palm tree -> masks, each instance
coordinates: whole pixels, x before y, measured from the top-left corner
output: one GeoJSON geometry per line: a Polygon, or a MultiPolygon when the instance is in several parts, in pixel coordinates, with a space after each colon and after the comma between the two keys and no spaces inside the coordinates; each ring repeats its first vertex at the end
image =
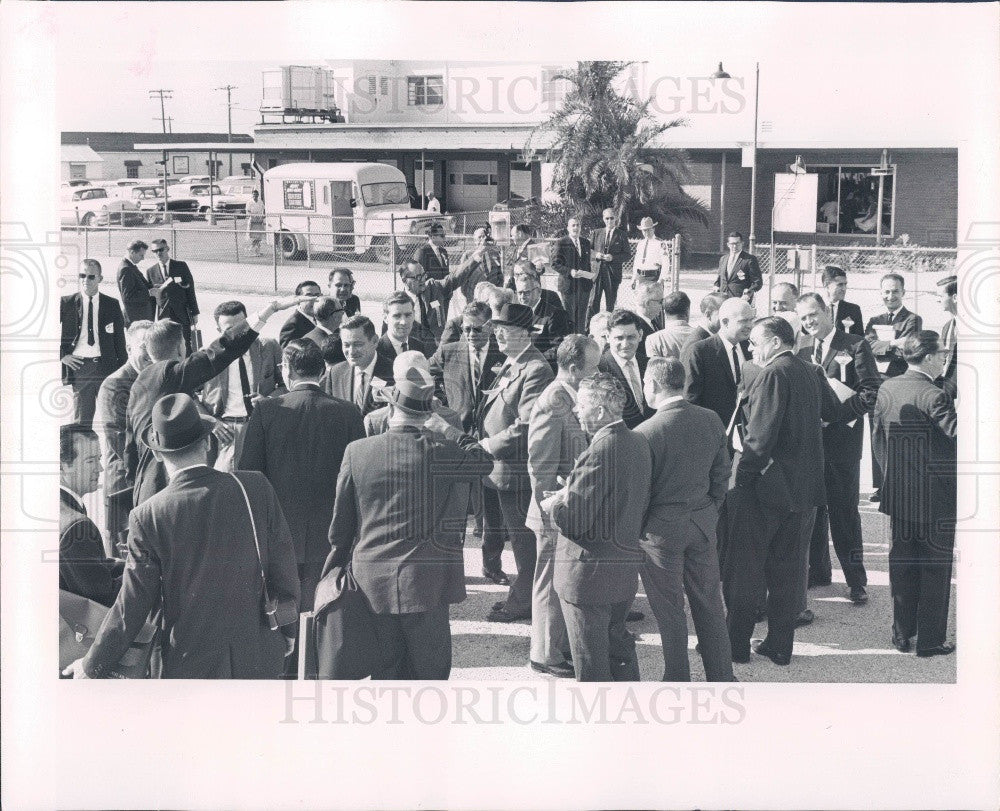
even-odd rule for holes
{"type": "Polygon", "coordinates": [[[683,150],[658,147],[654,143],[664,132],[687,125],[686,119],[659,122],[649,112],[650,100],[640,101],[620,93],[614,85],[631,62],[595,61],[578,63],[577,69],[556,75],[572,84],[571,88],[559,109],[533,131],[526,147],[527,154],[554,163],[553,189],[563,201],[579,208],[587,220],[595,220],[603,208],[614,208],[622,224],[633,225],[644,215],[659,222],[661,235],[684,234],[691,223],[707,224],[707,213],[704,206],[683,192],[681,181],[689,176],[687,153],[683,150]],[[545,147],[534,147],[533,143],[544,143],[545,147]]]}

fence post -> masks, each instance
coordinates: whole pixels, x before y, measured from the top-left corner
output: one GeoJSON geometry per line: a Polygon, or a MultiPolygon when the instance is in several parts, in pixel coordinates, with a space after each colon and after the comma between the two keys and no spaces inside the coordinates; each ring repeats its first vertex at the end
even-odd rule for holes
{"type": "Polygon", "coordinates": [[[307,268],[311,268],[311,216],[306,215],[307,225],[305,239],[305,245],[307,268]]]}
{"type": "Polygon", "coordinates": [[[171,239],[171,253],[173,256],[177,256],[177,250],[176,246],[177,240],[177,234],[176,225],[174,221],[170,219],[171,239]]]}
{"type": "Polygon", "coordinates": [[[394,293],[397,289],[396,268],[396,238],[394,213],[390,212],[389,256],[389,271],[391,275],[393,283],[393,287],[394,293]]]}
{"type": "Polygon", "coordinates": [[[107,256],[113,256],[112,249],[112,235],[113,217],[113,213],[109,211],[108,234],[108,249],[107,256]]]}
{"type": "Polygon", "coordinates": [[[765,305],[765,315],[770,309],[770,301],[771,303],[774,284],[774,278],[776,267],[776,248],[773,239],[769,247],[770,257],[770,264],[768,278],[768,290],[767,301],[765,305]]]}
{"type": "Polygon", "coordinates": [[[86,259],[90,257],[89,250],[89,228],[83,228],[85,239],[85,249],[84,253],[86,259]]]}
{"type": "Polygon", "coordinates": [[[817,260],[818,256],[817,245],[813,244],[811,247],[812,282],[812,289],[814,293],[817,288],[817,260]]]}
{"type": "Polygon", "coordinates": [[[679,288],[679,283],[681,256],[681,236],[679,233],[675,235],[673,242],[673,252],[671,272],[671,292],[676,292],[679,288]]]}
{"type": "Polygon", "coordinates": [[[234,245],[236,261],[238,262],[240,261],[239,250],[239,239],[237,225],[237,220],[234,215],[233,220],[234,245]]]}

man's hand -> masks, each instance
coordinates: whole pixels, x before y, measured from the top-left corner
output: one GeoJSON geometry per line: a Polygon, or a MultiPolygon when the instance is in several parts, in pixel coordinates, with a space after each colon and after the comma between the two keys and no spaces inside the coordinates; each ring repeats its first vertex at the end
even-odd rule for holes
{"type": "Polygon", "coordinates": [[[424,428],[433,432],[443,435],[450,426],[439,414],[432,412],[424,422],[424,428]]]}
{"type": "Polygon", "coordinates": [[[892,345],[889,341],[879,341],[877,340],[871,344],[871,348],[874,355],[884,355],[888,353],[892,345]]]}
{"type": "Polygon", "coordinates": [[[284,655],[286,658],[292,654],[295,646],[295,639],[293,638],[285,637],[285,642],[286,650],[284,655]]]}
{"type": "Polygon", "coordinates": [[[260,401],[267,399],[267,396],[257,393],[251,395],[250,400],[252,405],[256,406],[260,401]]]}
{"type": "Polygon", "coordinates": [[[299,296],[294,295],[272,300],[270,307],[275,312],[291,308],[303,303],[315,300],[317,296],[299,295],[299,296]]]}
{"type": "Polygon", "coordinates": [[[896,338],[888,343],[893,347],[901,350],[904,346],[906,341],[906,336],[896,338]]]}
{"type": "Polygon", "coordinates": [[[235,430],[229,425],[223,421],[219,420],[216,424],[212,431],[221,444],[229,444],[233,442],[235,438],[235,430]]]}
{"type": "Polygon", "coordinates": [[[565,488],[555,491],[547,491],[542,495],[544,496],[539,505],[545,515],[551,516],[556,508],[560,505],[564,505],[567,493],[565,488]]]}
{"type": "Polygon", "coordinates": [[[198,315],[195,314],[190,316],[191,328],[197,327],[198,321],[198,315]]]}
{"type": "Polygon", "coordinates": [[[89,677],[86,673],[83,666],[83,659],[79,658],[73,662],[62,671],[62,675],[71,677],[75,679],[88,679],[89,677]]]}
{"type": "Polygon", "coordinates": [[[749,303],[752,302],[753,296],[754,295],[753,291],[748,288],[743,291],[741,298],[749,303]]]}
{"type": "Polygon", "coordinates": [[[61,363],[72,370],[77,370],[82,367],[84,363],[83,359],[72,354],[68,354],[60,359],[61,363]]]}
{"type": "Polygon", "coordinates": [[[575,279],[581,277],[581,273],[583,272],[578,269],[572,269],[570,272],[570,276],[575,279]]]}

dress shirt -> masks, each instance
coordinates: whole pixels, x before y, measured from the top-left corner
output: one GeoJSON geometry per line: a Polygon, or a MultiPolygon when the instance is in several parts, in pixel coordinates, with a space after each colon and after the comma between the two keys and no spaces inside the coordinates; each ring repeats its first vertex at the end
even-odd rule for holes
{"type": "Polygon", "coordinates": [[[204,463],[198,463],[190,465],[178,469],[172,472],[173,473],[168,472],[168,475],[171,480],[181,473],[190,470],[198,468],[206,468],[210,467],[204,463]]]}
{"type": "Polygon", "coordinates": [[[99,330],[98,325],[99,293],[90,298],[85,294],[81,294],[82,302],[82,318],[80,324],[80,334],[72,354],[77,357],[88,358],[99,358],[101,354],[100,349],[99,330]],[[88,326],[87,322],[88,298],[90,302],[90,320],[94,337],[94,345],[88,344],[88,326]]]}
{"type": "Polygon", "coordinates": [[[658,408],[662,408],[666,406],[675,402],[680,401],[685,399],[683,395],[674,395],[664,399],[660,404],[658,408]]]}
{"type": "Polygon", "coordinates": [[[322,388],[318,381],[312,380],[306,380],[302,381],[298,381],[289,387],[289,391],[298,390],[309,387],[322,391],[322,388]]]}
{"type": "Polygon", "coordinates": [[[404,347],[403,342],[399,341],[390,334],[387,333],[389,340],[395,351],[397,356],[403,352],[408,351],[408,347],[404,347]]]}
{"type": "Polygon", "coordinates": [[[732,275],[733,270],[736,263],[739,257],[739,252],[730,252],[728,259],[727,266],[727,277],[732,275]]]}
{"type": "Polygon", "coordinates": [[[485,365],[488,349],[488,345],[477,350],[470,343],[469,348],[469,358],[470,372],[475,387],[478,389],[479,382],[485,365]],[[479,365],[479,376],[477,376],[475,368],[477,358],[479,365]]]}
{"type": "Polygon", "coordinates": [[[837,315],[839,304],[842,302],[836,301],[831,303],[830,307],[832,320],[835,325],[837,322],[837,315]]]}
{"type": "Polygon", "coordinates": [[[637,402],[641,407],[645,406],[645,400],[642,391],[642,378],[639,371],[638,362],[635,357],[628,361],[624,361],[612,352],[611,356],[620,367],[633,393],[637,402]]]}
{"type": "Polygon", "coordinates": [[[240,359],[245,363],[249,385],[249,394],[254,395],[254,378],[253,365],[247,359],[247,355],[245,354],[227,367],[227,393],[225,406],[223,412],[223,418],[239,418],[248,416],[246,405],[243,394],[239,371],[240,359]]]}
{"type": "Polygon", "coordinates": [[[355,366],[353,370],[352,397],[356,394],[361,381],[361,373],[363,372],[365,376],[365,384],[370,387],[376,362],[378,357],[376,353],[369,365],[363,369],[355,366]]]}
{"type": "Polygon", "coordinates": [[[823,338],[819,338],[817,334],[814,338],[815,345],[813,351],[813,362],[822,365],[826,355],[829,350],[830,342],[835,330],[831,329],[823,338]],[[817,352],[819,353],[817,358],[817,352]]]}
{"type": "Polygon", "coordinates": [[[664,263],[662,244],[660,240],[654,237],[650,239],[643,239],[637,244],[634,263],[635,270],[644,270],[648,271],[655,270],[658,264],[662,270],[664,263]]]}
{"type": "MultiPolygon", "coordinates": [[[[737,371],[734,367],[733,362],[733,349],[734,345],[720,335],[720,339],[724,345],[726,353],[727,360],[730,366],[731,371],[734,380],[740,380],[742,375],[738,376],[737,371]]],[[[747,362],[747,358],[739,345],[735,345],[737,354],[741,358],[743,363],[747,362]]]]}
{"type": "Polygon", "coordinates": [[[80,496],[74,491],[64,485],[60,484],[60,489],[73,498],[79,510],[85,514],[87,512],[81,496],[80,496]]]}

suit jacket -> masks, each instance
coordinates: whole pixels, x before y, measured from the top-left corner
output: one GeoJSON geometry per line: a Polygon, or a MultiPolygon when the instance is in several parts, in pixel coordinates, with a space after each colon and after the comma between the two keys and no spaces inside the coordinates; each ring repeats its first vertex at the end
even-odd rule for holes
{"type": "Polygon", "coordinates": [[[469,358],[468,342],[463,337],[452,343],[443,343],[430,361],[431,372],[437,382],[438,388],[443,394],[447,405],[459,415],[464,431],[474,431],[476,411],[484,391],[492,386],[496,376],[496,370],[503,364],[505,357],[499,350],[495,338],[491,336],[479,380],[473,381],[469,358]]]}
{"type": "Polygon", "coordinates": [[[202,465],[177,473],[166,488],[132,511],[129,529],[129,562],[119,594],[83,663],[89,676],[99,677],[116,664],[151,612],[158,607],[163,678],[278,678],[282,673],[286,636],[294,636],[297,623],[281,628],[283,634],[271,630],[265,617],[261,567],[266,574],[271,599],[299,601],[299,582],[290,532],[275,492],[263,475],[255,472],[238,473],[249,497],[260,544],[260,559],[254,544],[252,524],[241,491],[231,475],[202,465]]]}
{"type": "Polygon", "coordinates": [[[749,418],[736,473],[736,486],[755,486],[765,468],[772,462],[783,475],[787,486],[793,512],[803,511],[826,503],[822,430],[823,415],[832,416],[837,407],[836,397],[817,372],[817,368],[788,352],[776,357],[759,372],[747,391],[749,418]]]}
{"type": "MultiPolygon", "coordinates": [[[[448,319],[444,327],[438,346],[459,341],[463,338],[462,328],[463,324],[463,316],[459,314],[448,319]]],[[[540,305],[551,309],[560,308],[565,309],[561,298],[557,292],[542,288],[540,305]]],[[[513,281],[507,286],[513,289],[513,281]]]]}
{"type": "Polygon", "coordinates": [[[443,279],[449,275],[449,259],[447,250],[444,247],[440,248],[442,259],[439,259],[432,246],[428,243],[425,243],[416,250],[415,261],[419,262],[430,279],[443,279]]]}
{"type": "Polygon", "coordinates": [[[457,276],[449,276],[441,281],[431,279],[427,280],[425,289],[420,297],[423,301],[426,323],[416,319],[421,316],[419,304],[415,304],[415,320],[412,334],[421,341],[433,353],[441,341],[447,318],[449,302],[451,293],[458,283],[457,276]]]}
{"type": "Polygon", "coordinates": [[[328,536],[340,466],[348,443],[364,437],[361,413],[355,405],[329,396],[316,385],[305,384],[283,395],[263,401],[255,408],[245,429],[241,451],[235,463],[238,469],[260,471],[271,482],[288,523],[297,562],[322,563],[330,552],[328,536]]]}
{"type": "MultiPolygon", "coordinates": [[[[888,312],[883,312],[869,320],[865,330],[865,336],[871,346],[878,340],[874,327],[889,325],[893,326],[895,338],[906,337],[920,331],[922,327],[922,318],[902,307],[893,314],[890,320],[888,312]]],[[[877,361],[888,361],[889,364],[885,372],[881,373],[883,379],[894,377],[904,373],[908,367],[899,349],[891,346],[887,352],[875,355],[877,361]]]]}
{"type": "Polygon", "coordinates": [[[509,278],[505,284],[512,289],[514,288],[513,272],[513,268],[516,262],[523,260],[530,260],[530,248],[538,243],[533,239],[528,239],[525,242],[518,244],[512,242],[506,251],[505,264],[509,278]]]}
{"type": "Polygon", "coordinates": [[[883,473],[879,510],[895,519],[925,524],[941,521],[952,525],[956,516],[957,486],[956,445],[957,419],[953,400],[920,371],[908,370],[903,375],[884,381],[877,396],[873,418],[872,447],[883,473]]]}
{"type": "Polygon", "coordinates": [[[450,302],[448,316],[453,317],[459,317],[466,304],[473,301],[475,288],[481,281],[487,281],[498,286],[502,286],[504,281],[499,252],[491,253],[489,259],[485,258],[480,262],[474,258],[475,250],[469,250],[463,253],[458,268],[453,272],[454,280],[452,289],[455,293],[450,302]]]}
{"type": "Polygon", "coordinates": [[[592,280],[571,278],[571,270],[580,270],[592,272],[591,259],[591,242],[584,236],[580,237],[580,252],[569,236],[563,236],[556,244],[555,253],[552,263],[552,269],[559,275],[558,284],[558,289],[563,301],[567,302],[567,296],[588,295],[593,284],[592,280]]]}
{"type": "Polygon", "coordinates": [[[946,359],[942,375],[936,383],[956,401],[958,396],[957,385],[957,340],[954,334],[956,327],[956,319],[952,318],[942,329],[941,338],[941,346],[945,347],[945,342],[949,329],[952,331],[951,339],[951,350],[946,359]]]}
{"type": "Polygon", "coordinates": [[[859,305],[845,301],[841,301],[837,307],[837,312],[835,322],[836,329],[855,335],[864,336],[864,323],[859,305]],[[851,320],[850,329],[845,329],[843,322],[846,318],[851,320]]]}
{"type": "Polygon", "coordinates": [[[133,504],[138,505],[167,485],[166,470],[140,438],[151,422],[152,408],[158,399],[166,394],[185,393],[194,397],[197,390],[221,372],[247,350],[258,334],[246,324],[228,330],[206,348],[194,352],[182,360],[168,360],[156,362],[139,373],[130,394],[126,415],[125,461],[128,479],[133,485],[133,504]]]}
{"type": "Polygon", "coordinates": [[[564,337],[570,333],[570,323],[568,314],[561,304],[553,304],[551,298],[547,301],[542,297],[533,312],[532,340],[534,345],[550,363],[554,370],[556,366],[556,352],[564,337]]]}
{"type": "Polygon", "coordinates": [[[646,363],[648,362],[649,356],[646,350],[646,343],[650,336],[660,331],[664,328],[663,318],[662,314],[650,322],[643,315],[636,313],[639,319],[640,341],[636,352],[636,356],[640,363],[641,367],[644,373],[646,363]]]}
{"type": "Polygon", "coordinates": [[[124,311],[124,317],[126,326],[133,321],[146,319],[152,321],[155,317],[155,300],[150,294],[151,284],[136,265],[126,258],[121,263],[117,273],[117,283],[124,311]]]}
{"type": "MultiPolygon", "coordinates": [[[[392,343],[387,334],[383,334],[379,340],[377,350],[379,356],[388,360],[390,368],[396,356],[396,351],[392,343]]],[[[411,351],[419,351],[426,357],[433,353],[433,347],[430,347],[417,337],[415,335],[416,329],[412,330],[407,342],[408,349],[411,351]]]]}
{"type": "MultiPolygon", "coordinates": [[[[161,304],[156,307],[156,318],[161,319],[169,319],[185,326],[190,326],[192,316],[197,316],[199,311],[192,274],[186,262],[170,259],[167,268],[167,277],[179,279],[179,282],[171,283],[161,290],[161,304]]],[[[158,262],[146,268],[146,277],[151,285],[160,284],[161,269],[158,262]]]]}
{"type": "MultiPolygon", "coordinates": [[[[341,342],[339,329],[332,333],[327,333],[325,329],[318,325],[300,338],[304,340],[310,340],[314,343],[322,350],[328,339],[334,339],[334,345],[336,350],[334,356],[336,363],[346,360],[343,351],[341,342]]],[[[295,340],[294,338],[289,340],[295,340]]]]}
{"type": "Polygon", "coordinates": [[[528,436],[528,469],[532,491],[532,496],[527,513],[527,525],[537,533],[544,531],[554,532],[555,528],[548,516],[543,516],[540,506],[545,492],[559,489],[558,477],[568,479],[577,459],[587,446],[588,440],[573,410],[576,400],[576,392],[564,381],[556,379],[546,387],[534,404],[529,421],[528,436]]]}
{"type": "Polygon", "coordinates": [[[596,229],[591,233],[590,242],[594,253],[609,254],[613,257],[611,261],[605,261],[592,256],[591,261],[591,270],[599,274],[603,272],[608,273],[612,283],[616,285],[620,283],[622,278],[622,265],[631,256],[631,248],[624,228],[618,226],[613,231],[610,244],[607,240],[607,228],[596,229]]]}
{"type": "MultiPolygon", "coordinates": [[[[372,436],[388,431],[389,406],[384,406],[364,415],[364,436],[372,436]]],[[[461,418],[454,410],[443,404],[436,397],[432,403],[432,410],[452,426],[461,432],[465,431],[461,418]]]]}
{"type": "Polygon", "coordinates": [[[283,325],[279,334],[279,344],[282,349],[291,341],[305,337],[316,328],[316,324],[311,319],[304,315],[296,308],[283,325]]]}
{"type": "Polygon", "coordinates": [[[644,344],[646,357],[671,357],[679,359],[683,348],[696,333],[696,328],[685,322],[673,322],[645,338],[644,344]]]}
{"type": "Polygon", "coordinates": [[[745,251],[741,251],[733,268],[732,273],[728,273],[728,267],[729,253],[724,254],[720,259],[717,278],[714,284],[714,288],[733,297],[740,297],[748,289],[754,291],[760,290],[763,284],[762,274],[756,257],[745,251]]]}
{"type": "Polygon", "coordinates": [[[505,361],[491,388],[484,392],[477,411],[476,424],[481,443],[496,461],[492,472],[483,485],[494,489],[524,491],[531,488],[527,470],[527,440],[530,417],[535,401],[554,377],[550,365],[535,347],[529,346],[518,359],[505,361]]]}
{"type": "MultiPolygon", "coordinates": [[[[96,297],[98,310],[96,342],[100,350],[102,372],[106,375],[120,368],[127,360],[124,330],[124,321],[118,300],[99,292],[96,297]]],[[[59,353],[60,358],[72,353],[80,336],[81,330],[86,330],[83,293],[77,293],[61,297],[60,308],[61,339],[59,353]]],[[[74,381],[74,371],[61,363],[62,382],[68,385],[74,381]]]]}
{"type": "MultiPolygon", "coordinates": [[[[354,403],[354,378],[353,367],[345,360],[328,369],[321,381],[321,386],[326,393],[334,397],[354,403]]],[[[393,377],[392,360],[380,354],[376,354],[375,365],[373,371],[373,377],[385,382],[387,386],[393,385],[393,377]]],[[[375,401],[369,380],[368,385],[369,390],[366,395],[365,404],[361,411],[364,416],[382,405],[375,401]]]]}
{"type": "Polygon", "coordinates": [[[353,293],[343,302],[345,309],[344,317],[349,318],[361,312],[361,306],[359,297],[353,293]]]}
{"type": "Polygon", "coordinates": [[[459,602],[465,598],[462,544],[470,491],[493,466],[489,455],[471,439],[451,427],[447,438],[411,427],[392,427],[385,433],[356,441],[348,446],[339,474],[333,518],[329,528],[330,553],[323,574],[350,561],[358,584],[376,614],[404,614],[427,611],[443,604],[459,602]]]}
{"type": "Polygon", "coordinates": [[[692,326],[692,331],[685,343],[685,344],[695,343],[710,337],[714,334],[708,330],[703,326],[701,324],[692,326]]]}
{"type": "MultiPolygon", "coordinates": [[[[285,387],[281,375],[281,351],[276,340],[258,337],[250,346],[246,354],[250,362],[253,383],[252,392],[266,397],[274,393],[284,393],[285,387]]],[[[202,401],[210,414],[220,419],[224,414],[229,393],[229,371],[228,367],[206,383],[202,395],[202,401]]]]}
{"type": "Polygon", "coordinates": [[[646,438],[619,422],[597,432],[586,450],[579,456],[568,481],[565,505],[556,507],[552,519],[561,531],[557,541],[553,580],[556,593],[569,603],[607,605],[629,600],[635,595],[639,562],[639,540],[650,496],[652,465],[651,452],[646,438]]]}
{"type": "Polygon", "coordinates": [[[131,391],[139,373],[132,363],[128,362],[102,381],[97,397],[94,423],[101,442],[104,472],[104,492],[109,497],[125,490],[131,490],[125,459],[126,431],[127,425],[126,414],[131,391]]]}
{"type": "MultiPolygon", "coordinates": [[[[599,371],[612,375],[617,378],[624,388],[626,395],[626,401],[623,416],[626,426],[633,429],[654,413],[647,405],[641,407],[637,401],[632,388],[620,366],[611,354],[610,349],[605,348],[598,365],[599,371]]],[[[645,361],[639,357],[637,352],[636,358],[639,367],[640,385],[645,371],[645,361]]]]}
{"type": "MultiPolygon", "coordinates": [[[[682,350],[681,359],[684,364],[686,373],[685,398],[690,402],[715,411],[725,426],[728,426],[737,405],[737,385],[733,378],[725,346],[718,334],[686,346],[682,350]]],[[[747,344],[741,344],[745,357],[749,357],[750,353],[747,344]]]]}
{"type": "Polygon", "coordinates": [[[715,546],[719,509],[727,491],[731,468],[724,425],[714,412],[680,399],[662,406],[655,414],[635,430],[648,440],[652,456],[652,482],[650,503],[644,518],[642,548],[658,565],[667,566],[667,552],[704,538],[715,546]]]}
{"type": "MultiPolygon", "coordinates": [[[[824,450],[827,459],[861,460],[864,431],[864,415],[872,413],[881,381],[870,347],[863,337],[846,333],[837,329],[828,335],[821,366],[826,376],[840,381],[855,391],[855,395],[838,404],[836,420],[831,421],[823,430],[824,450]],[[850,356],[850,362],[843,367],[834,359],[839,353],[850,356]],[[848,424],[852,421],[856,422],[852,428],[848,424]]],[[[807,362],[812,362],[814,346],[803,346],[798,355],[807,362]]]]}
{"type": "Polygon", "coordinates": [[[59,588],[108,606],[113,604],[120,588],[124,565],[123,561],[105,557],[101,532],[87,515],[84,506],[65,490],[60,488],[59,588]]]}

